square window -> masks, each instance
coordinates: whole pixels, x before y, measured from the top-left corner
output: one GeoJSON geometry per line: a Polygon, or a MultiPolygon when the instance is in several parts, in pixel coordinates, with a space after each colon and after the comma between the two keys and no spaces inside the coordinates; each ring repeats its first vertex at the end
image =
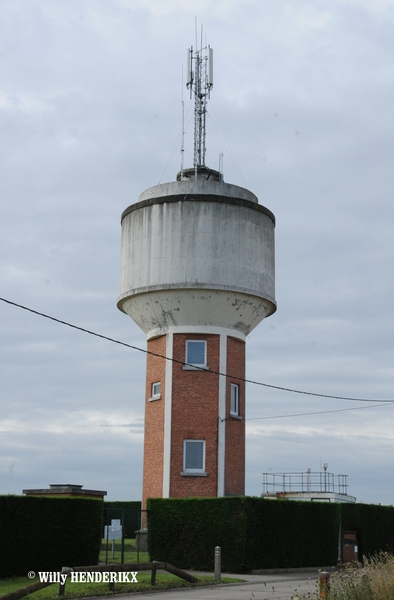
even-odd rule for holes
{"type": "Polygon", "coordinates": [[[230,414],[237,415],[239,415],[239,386],[236,384],[231,383],[230,390],[230,414]]]}
{"type": "Polygon", "coordinates": [[[183,467],[184,472],[195,473],[201,473],[205,472],[205,440],[184,440],[184,444],[183,467]]]}
{"type": "Polygon", "coordinates": [[[156,382],[152,384],[151,395],[152,398],[155,399],[160,398],[161,388],[161,384],[160,382],[156,382]]]}
{"type": "Polygon", "coordinates": [[[204,340],[186,340],[186,359],[185,361],[188,365],[200,367],[206,367],[206,352],[207,342],[204,340]]]}

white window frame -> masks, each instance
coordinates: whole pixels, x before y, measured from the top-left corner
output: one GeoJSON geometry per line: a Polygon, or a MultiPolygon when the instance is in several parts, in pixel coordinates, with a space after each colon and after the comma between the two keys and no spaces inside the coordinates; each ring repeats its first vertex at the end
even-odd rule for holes
{"type": "Polygon", "coordinates": [[[185,439],[183,443],[183,474],[193,474],[198,475],[205,474],[205,469],[206,447],[206,441],[204,440],[189,439],[185,439]],[[186,450],[188,444],[198,444],[202,446],[202,468],[187,468],[186,461],[186,450]]]}
{"type": "Polygon", "coordinates": [[[185,349],[185,361],[186,365],[184,365],[184,369],[188,370],[193,369],[207,369],[207,340],[193,339],[195,340],[186,340],[185,349]],[[195,343],[204,344],[204,363],[194,363],[188,360],[189,349],[189,345],[195,343]]]}
{"type": "Polygon", "coordinates": [[[240,388],[238,384],[231,383],[230,386],[230,415],[239,416],[240,412],[239,407],[239,396],[240,388]]]}
{"type": "Polygon", "coordinates": [[[151,388],[151,398],[149,398],[150,401],[155,400],[159,400],[161,397],[161,382],[160,381],[152,383],[151,388]],[[157,392],[157,388],[156,386],[159,386],[157,392]],[[155,387],[156,387],[156,391],[155,392],[155,387]]]}

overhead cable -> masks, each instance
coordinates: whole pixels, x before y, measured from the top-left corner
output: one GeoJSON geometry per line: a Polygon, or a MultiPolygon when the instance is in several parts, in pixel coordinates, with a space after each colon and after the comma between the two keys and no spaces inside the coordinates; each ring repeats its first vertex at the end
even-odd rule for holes
{"type": "MultiPolygon", "coordinates": [[[[4,298],[0,297],[0,301],[58,323],[119,345],[170,361],[182,365],[188,365],[187,362],[168,357],[164,355],[123,342],[102,334],[97,333],[82,327],[70,323],[17,303],[4,298]]],[[[205,372],[214,374],[237,380],[242,382],[282,391],[304,395],[329,399],[351,401],[387,404],[394,403],[394,400],[371,399],[332,395],[306,391],[289,388],[243,378],[230,374],[223,373],[209,369],[201,368],[205,372]]],[[[197,370],[200,367],[193,365],[197,370]]]]}

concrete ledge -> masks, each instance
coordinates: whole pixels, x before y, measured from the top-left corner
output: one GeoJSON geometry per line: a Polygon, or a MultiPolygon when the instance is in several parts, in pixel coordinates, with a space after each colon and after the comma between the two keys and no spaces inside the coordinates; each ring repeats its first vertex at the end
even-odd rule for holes
{"type": "Polygon", "coordinates": [[[186,201],[220,203],[237,205],[246,208],[256,210],[264,214],[270,218],[275,226],[276,221],[273,213],[266,207],[250,200],[217,195],[198,195],[198,193],[191,194],[174,194],[170,196],[156,197],[151,199],[143,200],[131,205],[124,210],[121,216],[121,222],[130,213],[139,209],[158,204],[162,204],[180,202],[186,201]]]}

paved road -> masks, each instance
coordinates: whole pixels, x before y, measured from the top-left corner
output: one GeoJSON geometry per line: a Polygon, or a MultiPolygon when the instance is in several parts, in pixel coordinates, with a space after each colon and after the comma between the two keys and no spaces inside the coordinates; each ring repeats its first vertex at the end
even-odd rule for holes
{"type": "Polygon", "coordinates": [[[184,589],[178,589],[162,592],[151,592],[139,594],[124,594],[116,595],[116,600],[130,600],[140,597],[144,600],[263,600],[289,600],[298,593],[312,593],[316,590],[315,583],[318,577],[317,571],[308,573],[287,573],[264,575],[240,575],[235,577],[246,579],[246,583],[184,589]]]}

